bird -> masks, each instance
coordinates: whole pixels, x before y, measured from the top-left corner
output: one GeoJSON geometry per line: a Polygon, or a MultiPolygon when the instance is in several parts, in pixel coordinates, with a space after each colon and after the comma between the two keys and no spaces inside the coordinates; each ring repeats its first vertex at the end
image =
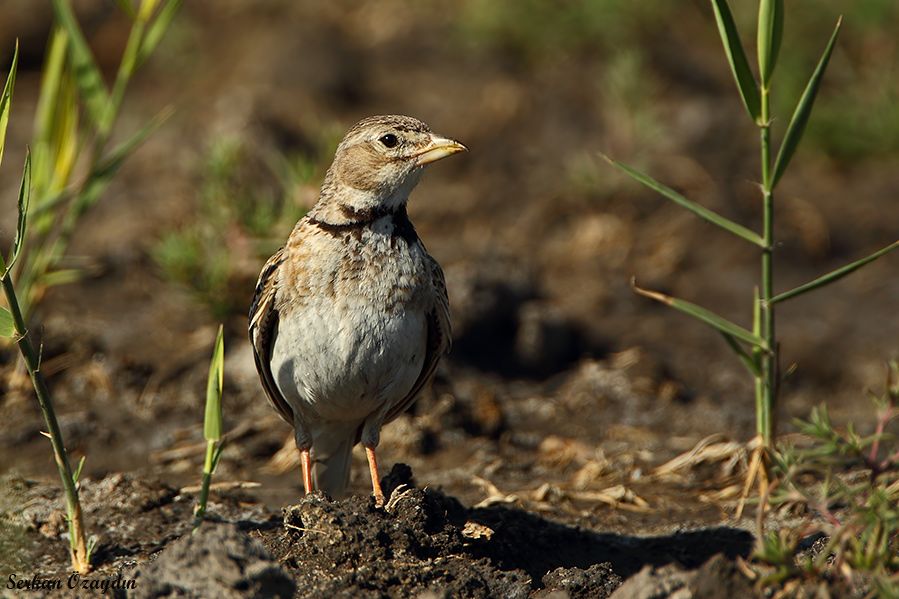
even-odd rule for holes
{"type": "Polygon", "coordinates": [[[366,117],[352,127],[340,143],[322,184],[317,202],[296,224],[283,247],[266,261],[259,277],[249,312],[248,331],[261,384],[272,407],[293,427],[306,494],[318,489],[335,498],[344,496],[349,482],[352,448],[359,442],[365,449],[376,506],[384,505],[376,452],[382,427],[405,411],[433,376],[439,360],[450,350],[452,335],[448,297],[443,270],[424,246],[408,216],[407,203],[426,166],[467,149],[461,142],[434,133],[423,121],[401,114],[366,117]]]}

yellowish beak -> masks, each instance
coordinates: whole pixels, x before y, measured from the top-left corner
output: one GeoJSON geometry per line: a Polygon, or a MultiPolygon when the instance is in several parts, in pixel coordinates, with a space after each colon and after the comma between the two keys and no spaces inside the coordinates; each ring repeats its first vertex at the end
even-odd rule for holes
{"type": "Polygon", "coordinates": [[[467,151],[466,146],[454,140],[435,135],[432,136],[430,144],[421,152],[415,156],[416,162],[419,166],[423,166],[462,151],[467,151]]]}

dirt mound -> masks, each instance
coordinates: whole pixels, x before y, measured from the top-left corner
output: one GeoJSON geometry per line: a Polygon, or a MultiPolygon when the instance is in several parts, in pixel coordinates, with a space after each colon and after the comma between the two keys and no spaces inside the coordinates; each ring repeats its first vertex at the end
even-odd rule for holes
{"type": "Polygon", "coordinates": [[[217,597],[223,599],[246,597],[267,597],[288,599],[294,595],[294,583],[287,573],[275,563],[261,544],[233,526],[212,524],[200,528],[195,534],[188,534],[170,545],[157,560],[139,568],[134,575],[135,590],[131,596],[141,599],[152,599],[166,597],[217,597]]]}
{"type": "MultiPolygon", "coordinates": [[[[372,497],[361,493],[335,501],[317,492],[284,509],[280,519],[241,491],[217,492],[206,523],[191,535],[191,518],[194,496],[159,482],[118,474],[94,481],[84,480],[82,489],[89,523],[103,533],[94,556],[91,580],[133,580],[133,587],[117,590],[118,596],[139,597],[380,597],[479,597],[602,598],[612,596],[666,596],[660,589],[683,596],[718,597],[710,589],[749,589],[731,558],[749,553],[753,537],[745,531],[727,527],[714,527],[657,536],[633,536],[595,531],[561,523],[508,504],[466,508],[459,500],[433,488],[415,488],[411,468],[400,463],[381,481],[389,500],[385,508],[376,508],[372,497]]],[[[26,579],[31,563],[43,563],[42,574],[65,580],[69,573],[60,493],[56,486],[6,476],[0,495],[0,529],[21,542],[0,560],[0,574],[7,569],[26,579]]]]}
{"type": "Polygon", "coordinates": [[[662,537],[642,538],[597,533],[548,521],[538,516],[507,507],[465,508],[455,499],[433,490],[412,487],[411,469],[399,464],[384,481],[390,499],[384,509],[375,508],[372,497],[354,496],[337,502],[317,493],[284,510],[284,526],[259,533],[264,543],[295,579],[299,593],[306,597],[436,596],[441,597],[608,597],[628,575],[639,572],[644,565],[674,564],[679,567],[696,568],[718,552],[730,557],[748,552],[752,540],[748,532],[725,528],[711,529],[662,537]]]}

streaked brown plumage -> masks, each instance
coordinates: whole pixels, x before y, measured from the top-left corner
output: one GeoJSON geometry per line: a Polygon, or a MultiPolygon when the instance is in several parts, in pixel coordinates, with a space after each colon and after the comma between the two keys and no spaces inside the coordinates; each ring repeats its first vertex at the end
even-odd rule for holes
{"type": "Polygon", "coordinates": [[[296,225],[285,246],[269,259],[262,271],[250,311],[249,330],[257,366],[266,395],[281,416],[294,427],[297,447],[301,451],[305,489],[320,488],[332,494],[342,494],[348,482],[351,448],[359,441],[366,448],[376,502],[383,503],[375,452],[381,427],[407,409],[433,374],[440,357],[450,349],[451,335],[447,295],[442,271],[436,261],[428,255],[406,214],[406,202],[425,165],[465,149],[460,143],[436,135],[422,122],[403,115],[364,118],[347,133],[325,178],[318,203],[296,225]]]}

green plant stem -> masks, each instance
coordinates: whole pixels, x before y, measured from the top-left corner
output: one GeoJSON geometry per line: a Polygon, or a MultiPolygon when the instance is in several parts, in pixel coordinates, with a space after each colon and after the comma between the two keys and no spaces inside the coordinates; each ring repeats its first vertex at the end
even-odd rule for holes
{"type": "Polygon", "coordinates": [[[760,409],[757,414],[757,432],[762,438],[766,448],[771,446],[774,432],[773,419],[777,387],[777,348],[775,340],[775,321],[774,306],[770,301],[773,295],[773,205],[774,201],[771,174],[770,122],[769,111],[769,90],[766,84],[761,87],[761,110],[760,121],[761,163],[763,202],[763,238],[765,245],[762,252],[761,265],[761,335],[770,350],[762,355],[762,372],[761,381],[757,380],[757,387],[761,392],[760,409]]]}
{"type": "Polygon", "coordinates": [[[40,370],[40,359],[28,336],[25,321],[19,305],[10,273],[2,277],[2,285],[15,326],[17,342],[33,384],[48,431],[55,459],[64,490],[69,528],[72,565],[73,569],[80,573],[85,574],[90,571],[90,558],[86,541],[83,515],[80,504],[77,488],[54,409],[52,399],[44,377],[40,370]]]}
{"type": "Polygon", "coordinates": [[[212,440],[208,440],[207,445],[200,494],[195,512],[195,516],[193,524],[194,531],[198,528],[204,519],[207,507],[208,498],[211,481],[213,475],[215,458],[214,460],[216,442],[212,440]]]}

